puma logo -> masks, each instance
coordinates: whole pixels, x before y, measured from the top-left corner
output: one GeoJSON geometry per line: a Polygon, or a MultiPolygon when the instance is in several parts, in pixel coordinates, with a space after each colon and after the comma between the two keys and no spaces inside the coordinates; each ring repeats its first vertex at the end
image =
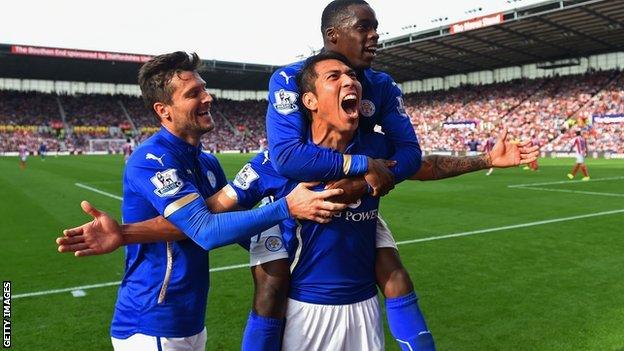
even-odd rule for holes
{"type": "Polygon", "coordinates": [[[288,76],[285,71],[282,71],[278,74],[285,78],[286,84],[289,84],[289,79],[295,77],[293,76],[288,76]]]}
{"type": "Polygon", "coordinates": [[[151,153],[147,153],[146,156],[146,160],[153,160],[157,161],[160,165],[164,167],[164,163],[163,165],[162,158],[166,155],[164,154],[160,157],[158,157],[151,153]]]}

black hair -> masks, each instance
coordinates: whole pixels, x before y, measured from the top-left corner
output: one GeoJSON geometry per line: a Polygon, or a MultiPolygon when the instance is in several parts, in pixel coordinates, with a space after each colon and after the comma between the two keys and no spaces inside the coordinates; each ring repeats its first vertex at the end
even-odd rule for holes
{"type": "Polygon", "coordinates": [[[170,53],[156,56],[141,66],[138,75],[138,80],[142,95],[143,100],[146,108],[152,112],[160,123],[160,118],[153,108],[154,103],[159,102],[163,102],[169,104],[172,102],[172,94],[174,89],[170,84],[173,76],[185,71],[196,71],[200,65],[201,61],[198,55],[195,53],[188,54],[182,51],[177,51],[170,53]]]}
{"type": "Polygon", "coordinates": [[[315,81],[318,76],[315,68],[317,63],[323,61],[332,59],[340,61],[346,65],[353,69],[353,67],[347,58],[343,55],[339,53],[331,51],[321,51],[321,52],[306,59],[302,68],[298,73],[296,77],[296,81],[300,91],[301,96],[308,92],[315,92],[315,81]]]}
{"type": "Polygon", "coordinates": [[[337,26],[348,14],[348,7],[352,5],[363,5],[370,6],[367,2],[363,0],[334,0],[328,4],[325,8],[322,13],[321,22],[321,31],[324,35],[326,30],[331,27],[337,26]]]}

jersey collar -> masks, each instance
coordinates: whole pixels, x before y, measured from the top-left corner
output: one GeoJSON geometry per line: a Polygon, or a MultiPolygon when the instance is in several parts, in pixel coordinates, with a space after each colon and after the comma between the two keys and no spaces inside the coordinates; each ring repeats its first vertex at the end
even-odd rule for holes
{"type": "Polygon", "coordinates": [[[202,149],[201,144],[199,146],[195,146],[188,143],[187,142],[171,133],[167,128],[161,127],[159,134],[172,145],[173,145],[176,150],[184,154],[190,154],[199,155],[202,149]]]}

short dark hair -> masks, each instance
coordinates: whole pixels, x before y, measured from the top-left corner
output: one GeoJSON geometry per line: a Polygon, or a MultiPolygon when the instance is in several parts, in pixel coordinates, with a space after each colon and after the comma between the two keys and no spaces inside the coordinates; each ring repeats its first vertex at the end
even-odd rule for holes
{"type": "Polygon", "coordinates": [[[325,8],[322,13],[321,22],[321,31],[324,35],[326,30],[331,27],[334,27],[338,25],[342,19],[348,15],[347,10],[349,6],[354,5],[365,5],[370,6],[367,2],[363,0],[334,0],[328,4],[325,8]]]}
{"type": "Polygon", "coordinates": [[[576,133],[577,136],[580,136],[581,135],[581,131],[579,130],[577,130],[576,133]]]}
{"type": "Polygon", "coordinates": [[[323,51],[306,59],[302,68],[298,73],[296,77],[297,84],[302,95],[308,92],[315,92],[315,81],[318,76],[315,68],[317,63],[323,61],[332,59],[340,61],[346,65],[353,69],[353,67],[347,58],[343,55],[339,53],[331,51],[323,51]]]}
{"type": "Polygon", "coordinates": [[[184,71],[196,71],[200,65],[201,61],[199,57],[196,53],[189,54],[182,51],[177,51],[170,53],[156,56],[141,66],[138,75],[138,80],[145,106],[149,110],[155,115],[160,123],[160,117],[154,110],[153,105],[157,102],[163,102],[169,104],[172,102],[173,87],[170,85],[172,77],[184,71]]]}

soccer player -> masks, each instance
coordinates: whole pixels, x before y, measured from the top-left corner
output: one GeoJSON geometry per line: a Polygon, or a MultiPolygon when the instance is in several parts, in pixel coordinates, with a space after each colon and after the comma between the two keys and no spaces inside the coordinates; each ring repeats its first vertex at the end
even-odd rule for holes
{"type": "Polygon", "coordinates": [[[587,155],[587,145],[585,139],[584,139],[580,130],[576,131],[576,136],[573,141],[572,146],[570,150],[575,152],[576,162],[572,170],[572,172],[567,174],[568,179],[574,179],[580,167],[583,175],[582,181],[586,181],[591,180],[585,163],[585,158],[587,155]]]}
{"type": "Polygon", "coordinates": [[[124,156],[124,161],[126,164],[131,155],[133,150],[133,146],[130,138],[127,138],[126,142],[123,146],[122,149],[124,156]]]}
{"type": "MultiPolygon", "coordinates": [[[[207,250],[240,241],[258,232],[269,228],[292,216],[302,219],[315,219],[319,214],[326,215],[344,207],[322,201],[341,192],[312,192],[303,184],[299,185],[286,197],[259,209],[243,212],[212,214],[204,200],[219,191],[226,183],[224,174],[216,158],[201,151],[200,137],[214,127],[210,111],[212,99],[197,71],[200,60],[196,54],[189,55],[181,51],[154,57],[140,68],[139,83],[144,101],[161,122],[162,129],[144,142],[130,157],[124,171],[122,216],[125,223],[133,223],[161,215],[185,233],[191,240],[128,245],[126,249],[126,270],[119,290],[111,327],[111,337],[114,350],[205,350],[206,332],[204,325],[209,280],[208,257],[207,250]]],[[[96,211],[83,203],[83,209],[92,214],[96,211]]],[[[77,245],[86,250],[86,245],[77,245]]]]}
{"type": "Polygon", "coordinates": [[[480,143],[475,137],[474,132],[471,136],[470,140],[466,142],[466,145],[468,148],[467,156],[474,156],[478,155],[478,147],[480,143]]]}
{"type": "MultiPolygon", "coordinates": [[[[495,143],[495,138],[489,133],[488,132],[486,141],[484,145],[483,150],[484,153],[488,153],[493,150],[495,143]]],[[[490,176],[494,169],[495,168],[491,167],[490,167],[488,171],[486,172],[486,176],[490,176]]]]}
{"type": "Polygon", "coordinates": [[[27,147],[24,143],[20,143],[18,147],[18,152],[20,163],[20,169],[25,169],[27,165],[26,163],[28,156],[28,151],[27,147]]]}
{"type": "Polygon", "coordinates": [[[39,146],[38,152],[42,161],[45,161],[45,159],[47,152],[47,144],[44,142],[46,141],[41,141],[40,145],[39,146]]]}

